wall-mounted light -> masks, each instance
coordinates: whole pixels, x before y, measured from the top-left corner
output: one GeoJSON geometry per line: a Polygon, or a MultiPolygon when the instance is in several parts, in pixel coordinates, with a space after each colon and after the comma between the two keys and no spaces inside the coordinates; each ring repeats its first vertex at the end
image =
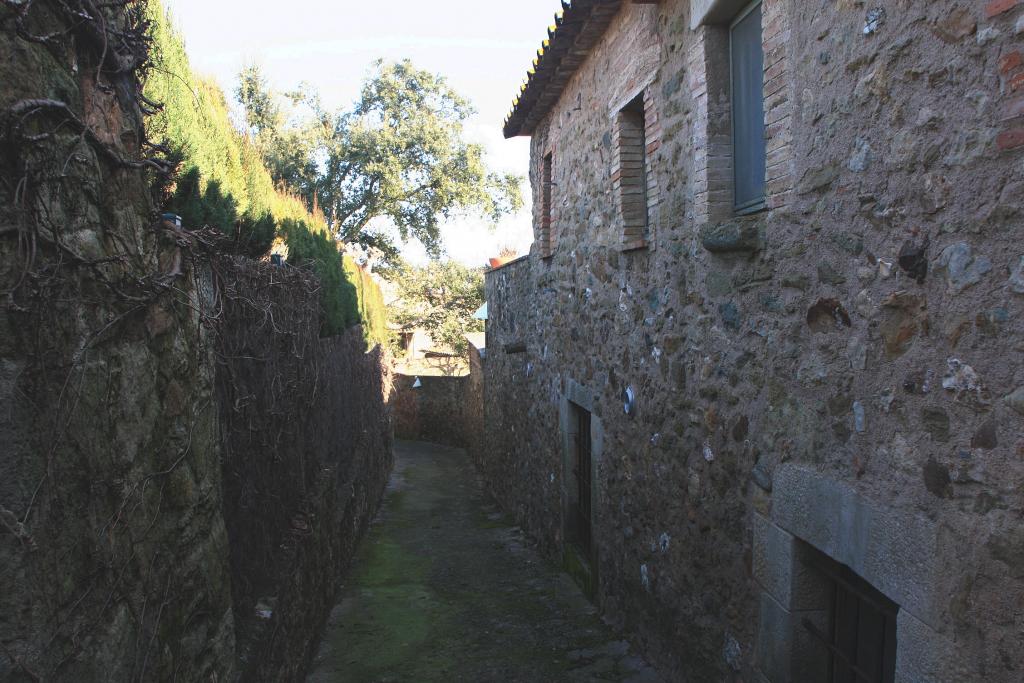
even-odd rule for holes
{"type": "Polygon", "coordinates": [[[172,213],[163,213],[161,217],[165,221],[171,223],[180,229],[182,226],[182,219],[179,215],[172,213]]]}
{"type": "Polygon", "coordinates": [[[412,387],[414,389],[418,389],[422,388],[423,385],[421,379],[417,376],[414,380],[412,387]]]}
{"type": "Polygon", "coordinates": [[[631,416],[635,414],[636,408],[636,398],[635,393],[632,387],[628,385],[623,392],[622,399],[624,407],[624,411],[626,415],[631,416]]]}

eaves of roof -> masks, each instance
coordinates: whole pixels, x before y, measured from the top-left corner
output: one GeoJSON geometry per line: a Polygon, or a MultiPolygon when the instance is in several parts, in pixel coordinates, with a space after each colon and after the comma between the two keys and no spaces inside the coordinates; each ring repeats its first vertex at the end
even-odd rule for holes
{"type": "Polygon", "coordinates": [[[540,120],[546,115],[558,100],[568,82],[602,36],[617,13],[628,0],[562,0],[562,10],[555,15],[555,22],[548,30],[548,39],[544,41],[536,56],[504,125],[505,138],[531,134],[540,120]]]}

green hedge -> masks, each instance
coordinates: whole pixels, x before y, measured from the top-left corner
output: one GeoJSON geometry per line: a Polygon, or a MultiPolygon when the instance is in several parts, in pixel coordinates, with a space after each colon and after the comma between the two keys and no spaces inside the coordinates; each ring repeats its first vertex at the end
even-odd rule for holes
{"type": "Polygon", "coordinates": [[[164,209],[181,215],[186,227],[213,226],[236,241],[238,251],[257,257],[265,256],[276,241],[285,246],[290,264],[310,266],[322,281],[323,335],[333,335],[361,323],[369,343],[386,341],[385,310],[380,289],[372,279],[349,259],[343,257],[322,215],[312,214],[302,200],[276,188],[259,154],[248,139],[232,123],[225,95],[217,85],[193,72],[182,40],[160,0],[149,0],[146,11],[151,25],[152,46],[151,65],[144,88],[146,97],[163,105],[163,109],[147,119],[148,138],[166,146],[180,162],[180,171],[164,209]]]}
{"type": "Polygon", "coordinates": [[[386,310],[382,290],[367,272],[358,266],[352,258],[346,255],[343,261],[345,272],[349,281],[354,285],[356,292],[356,300],[358,307],[356,314],[363,326],[363,334],[369,344],[379,343],[388,347],[390,340],[390,334],[387,328],[387,321],[386,310]]]}

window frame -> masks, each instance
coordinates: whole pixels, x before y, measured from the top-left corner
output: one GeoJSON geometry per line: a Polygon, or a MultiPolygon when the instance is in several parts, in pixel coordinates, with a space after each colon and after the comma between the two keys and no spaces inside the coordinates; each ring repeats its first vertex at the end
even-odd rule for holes
{"type": "MultiPolygon", "coordinates": [[[[737,114],[737,106],[734,60],[734,30],[742,22],[757,8],[761,8],[762,25],[759,31],[759,46],[762,56],[761,64],[762,68],[761,80],[760,115],[761,124],[764,130],[764,54],[763,48],[764,40],[763,26],[764,0],[753,0],[735,15],[728,25],[728,60],[730,99],[730,130],[732,141],[732,179],[733,191],[732,212],[738,216],[751,215],[768,209],[767,177],[762,178],[761,196],[740,205],[735,198],[739,187],[739,165],[737,159],[737,123],[740,118],[737,114]]],[[[762,148],[766,168],[767,164],[767,146],[766,141],[762,148]]]]}

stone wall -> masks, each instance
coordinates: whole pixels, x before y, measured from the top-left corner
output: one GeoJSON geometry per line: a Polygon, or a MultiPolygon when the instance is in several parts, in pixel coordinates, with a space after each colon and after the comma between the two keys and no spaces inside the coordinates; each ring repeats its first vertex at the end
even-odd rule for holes
{"type": "Polygon", "coordinates": [[[137,164],[143,134],[132,59],[145,55],[137,25],[109,3],[72,14],[69,3],[37,2],[0,5],[0,288],[4,300],[0,320],[0,681],[229,680],[235,665],[227,536],[220,506],[221,476],[209,336],[199,311],[209,303],[209,271],[188,256],[189,238],[154,220],[148,181],[137,164]],[[108,47],[106,29],[122,31],[116,50],[108,47]]]}
{"type": "Polygon", "coordinates": [[[320,340],[317,283],[307,274],[215,255],[214,235],[156,220],[142,153],[143,130],[135,71],[145,60],[146,42],[135,4],[35,1],[0,6],[0,352],[0,681],[205,681],[301,679],[333,600],[337,580],[381,495],[391,464],[390,426],[383,400],[390,387],[378,353],[365,355],[358,330],[338,339],[320,340]]]}
{"type": "Polygon", "coordinates": [[[394,392],[390,400],[395,419],[395,436],[400,439],[429,442],[457,447],[468,447],[470,439],[466,423],[469,415],[481,401],[480,396],[475,399],[470,394],[470,376],[419,376],[420,387],[413,387],[418,376],[394,374],[394,392]]]}
{"type": "Polygon", "coordinates": [[[217,400],[223,457],[223,509],[230,547],[233,602],[243,681],[301,680],[316,649],[318,639],[334,601],[338,581],[352,559],[353,551],[377,508],[392,467],[391,417],[383,399],[390,391],[390,376],[380,346],[367,354],[360,329],[354,329],[339,337],[320,339],[319,283],[306,272],[242,259],[223,258],[216,263],[222,286],[217,346],[217,400]]]}
{"type": "Polygon", "coordinates": [[[1024,624],[1024,419],[1024,254],[1020,247],[1024,217],[1022,3],[889,2],[881,12],[852,0],[765,0],[766,118],[769,140],[769,209],[748,219],[729,218],[728,87],[722,76],[723,26],[693,23],[688,0],[666,0],[656,5],[627,3],[533,136],[531,176],[538,213],[543,156],[553,155],[553,251],[492,271],[487,276],[489,354],[484,367],[486,438],[479,461],[494,495],[555,556],[564,548],[563,505],[571,490],[566,411],[579,402],[590,404],[601,443],[594,502],[597,598],[603,610],[631,630],[668,675],[684,680],[787,680],[788,656],[778,642],[797,637],[793,544],[809,544],[855,570],[900,606],[898,678],[904,681],[1017,681],[1024,667],[1019,641],[1024,624]],[[614,191],[614,116],[639,88],[645,91],[661,126],[660,145],[649,157],[658,197],[645,249],[626,241],[614,191]],[[661,53],[653,67],[639,46],[654,42],[661,53]],[[636,396],[633,414],[623,411],[626,388],[636,396]]]}

